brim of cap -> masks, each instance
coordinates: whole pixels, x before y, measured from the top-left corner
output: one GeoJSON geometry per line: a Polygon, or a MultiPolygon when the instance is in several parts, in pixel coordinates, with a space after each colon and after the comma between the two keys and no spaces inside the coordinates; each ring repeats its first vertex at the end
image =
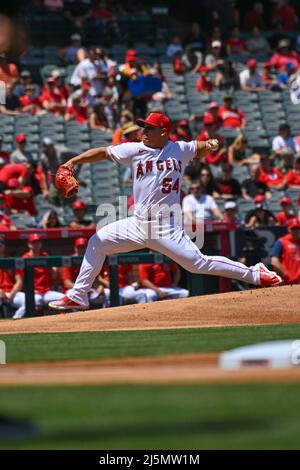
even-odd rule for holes
{"type": "Polygon", "coordinates": [[[161,127],[156,125],[155,125],[148,121],[140,118],[135,121],[136,123],[139,127],[143,127],[144,128],[146,124],[150,125],[154,127],[161,127]]]}

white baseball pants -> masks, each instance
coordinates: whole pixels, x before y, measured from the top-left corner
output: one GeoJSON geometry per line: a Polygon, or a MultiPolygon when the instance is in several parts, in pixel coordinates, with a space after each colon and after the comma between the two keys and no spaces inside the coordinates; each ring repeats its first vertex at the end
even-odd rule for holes
{"type": "Polygon", "coordinates": [[[132,216],[107,225],[99,230],[90,238],[81,267],[80,271],[73,288],[68,297],[83,306],[88,307],[88,292],[93,284],[94,280],[101,270],[106,256],[113,254],[128,252],[145,248],[152,249],[169,257],[188,271],[198,274],[210,274],[243,281],[259,286],[259,265],[248,267],[241,263],[233,261],[225,257],[204,255],[185,233],[181,226],[175,224],[171,226],[169,220],[161,221],[156,220],[148,221],[137,216],[132,216]]]}

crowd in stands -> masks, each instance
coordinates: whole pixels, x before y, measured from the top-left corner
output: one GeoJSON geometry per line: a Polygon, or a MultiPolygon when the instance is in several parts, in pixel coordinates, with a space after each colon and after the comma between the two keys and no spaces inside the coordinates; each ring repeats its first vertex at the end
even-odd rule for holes
{"type": "MultiPolygon", "coordinates": [[[[281,0],[272,2],[271,16],[266,20],[263,4],[257,1],[242,19],[232,1],[235,23],[225,32],[220,21],[214,21],[208,35],[196,21],[187,34],[174,33],[166,46],[162,60],[172,65],[174,77],[195,76],[195,93],[208,98],[206,109],[190,114],[187,119],[174,119],[170,140],[205,140],[216,138],[221,142],[219,149],[209,154],[201,161],[193,161],[186,168],[183,177],[184,183],[181,196],[183,213],[188,221],[196,214],[204,214],[204,221],[220,221],[251,229],[268,226],[285,226],[288,232],[287,237],[276,244],[272,253],[272,263],[282,274],[290,263],[284,254],[291,236],[300,238],[300,125],[298,135],[292,132],[289,124],[283,119],[268,148],[263,151],[252,148],[247,137],[247,115],[242,104],[237,106],[234,99],[236,92],[255,94],[265,91],[280,93],[288,89],[300,71],[300,36],[297,32],[298,15],[291,1],[281,0]],[[222,104],[210,98],[214,92],[222,92],[222,104]],[[225,134],[228,129],[237,130],[237,137],[229,139],[225,134]],[[291,197],[290,190],[298,191],[299,198],[291,197]],[[241,203],[248,203],[247,211],[241,211],[241,203]],[[278,202],[277,210],[272,209],[274,200],[278,202]],[[266,25],[271,29],[271,33],[265,34],[266,25]],[[240,31],[248,33],[247,39],[240,31]]],[[[33,2],[51,12],[62,12],[71,32],[69,44],[62,46],[57,52],[58,65],[48,70],[40,80],[34,79],[31,70],[14,63],[7,63],[5,55],[0,54],[0,80],[5,83],[6,95],[5,104],[0,104],[0,121],[2,116],[59,116],[67,125],[72,122],[100,133],[111,132],[113,144],[141,141],[141,130],[135,123],[136,117],[143,117],[150,111],[164,111],[164,105],[176,98],[159,59],[145,61],[134,46],[129,45],[121,62],[111,55],[101,45],[91,46],[84,43],[86,25],[92,23],[115,38],[121,37],[117,17],[130,13],[130,8],[119,1],[82,1],[45,0],[33,2]]],[[[81,227],[94,228],[97,222],[88,216],[85,201],[79,198],[71,202],[72,215],[67,224],[61,223],[58,209],[65,204],[55,188],[54,179],[57,167],[74,154],[65,144],[58,144],[52,136],[43,135],[38,153],[33,155],[28,144],[30,135],[26,132],[15,133],[12,148],[5,146],[4,131],[0,130],[0,231],[16,230],[13,214],[33,216],[37,228],[81,227]],[[39,214],[36,202],[37,195],[54,206],[43,214],[39,214]]],[[[176,265],[146,265],[135,271],[130,267],[119,267],[120,298],[122,302],[143,302],[188,295],[187,291],[178,287],[180,274],[176,265]]],[[[25,301],[22,292],[23,278],[22,269],[10,274],[0,269],[0,296],[7,299],[16,310],[14,318],[21,318],[25,311],[25,301]]],[[[38,310],[50,300],[58,299],[63,293],[51,289],[57,273],[56,269],[38,268],[36,272],[36,303],[38,310]]],[[[91,305],[109,306],[109,283],[107,267],[104,267],[90,293],[91,305]]],[[[28,240],[28,250],[23,256],[48,256],[37,233],[28,240]]],[[[76,277],[76,268],[63,268],[64,292],[71,288],[76,277]]],[[[74,255],[82,255],[86,243],[85,238],[75,240],[74,255]]],[[[129,167],[121,176],[123,186],[132,184],[132,176],[129,167]]],[[[0,238],[0,257],[5,257],[5,241],[0,238]]],[[[300,268],[297,279],[285,274],[286,281],[300,282],[300,268]]],[[[134,202],[131,196],[128,206],[130,211],[134,202]]],[[[215,19],[221,13],[216,6],[215,19]]]]}

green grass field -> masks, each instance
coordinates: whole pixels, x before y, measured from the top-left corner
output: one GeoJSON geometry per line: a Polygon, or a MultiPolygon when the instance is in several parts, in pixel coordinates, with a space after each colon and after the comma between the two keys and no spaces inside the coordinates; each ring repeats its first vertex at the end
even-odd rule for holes
{"type": "Polygon", "coordinates": [[[5,340],[7,351],[7,363],[17,362],[53,360],[112,358],[118,357],[174,354],[204,352],[218,352],[240,346],[259,342],[283,339],[300,339],[300,324],[296,325],[278,325],[262,326],[215,328],[135,331],[122,331],[104,332],[32,334],[0,335],[0,340],[5,340]]]}
{"type": "Polygon", "coordinates": [[[20,441],[10,441],[0,440],[0,449],[252,449],[300,449],[300,385],[253,385],[210,385],[177,386],[134,386],[46,387],[0,388],[0,413],[5,410],[10,416],[30,419],[37,429],[36,435],[20,441]]]}
{"type": "MultiPolygon", "coordinates": [[[[263,384],[180,385],[137,385],[34,387],[0,387],[0,416],[29,419],[37,431],[34,435],[18,439],[7,436],[0,431],[0,449],[266,449],[300,449],[300,384],[263,384]]],[[[221,351],[247,344],[278,339],[300,339],[300,325],[271,325],[266,326],[145,331],[1,335],[0,339],[6,342],[8,363],[47,360],[86,359],[221,351]]]]}

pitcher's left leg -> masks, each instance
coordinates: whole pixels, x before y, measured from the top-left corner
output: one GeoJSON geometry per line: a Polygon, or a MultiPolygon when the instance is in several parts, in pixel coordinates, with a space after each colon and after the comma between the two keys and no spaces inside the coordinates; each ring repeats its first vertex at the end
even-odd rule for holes
{"type": "Polygon", "coordinates": [[[161,238],[153,239],[148,241],[148,246],[157,251],[158,251],[172,259],[188,271],[198,274],[207,274],[221,276],[228,278],[236,279],[256,285],[260,285],[260,263],[254,266],[248,267],[242,263],[236,262],[224,257],[218,256],[208,256],[204,255],[185,233],[182,229],[178,227],[174,230],[171,238],[161,238]]]}

